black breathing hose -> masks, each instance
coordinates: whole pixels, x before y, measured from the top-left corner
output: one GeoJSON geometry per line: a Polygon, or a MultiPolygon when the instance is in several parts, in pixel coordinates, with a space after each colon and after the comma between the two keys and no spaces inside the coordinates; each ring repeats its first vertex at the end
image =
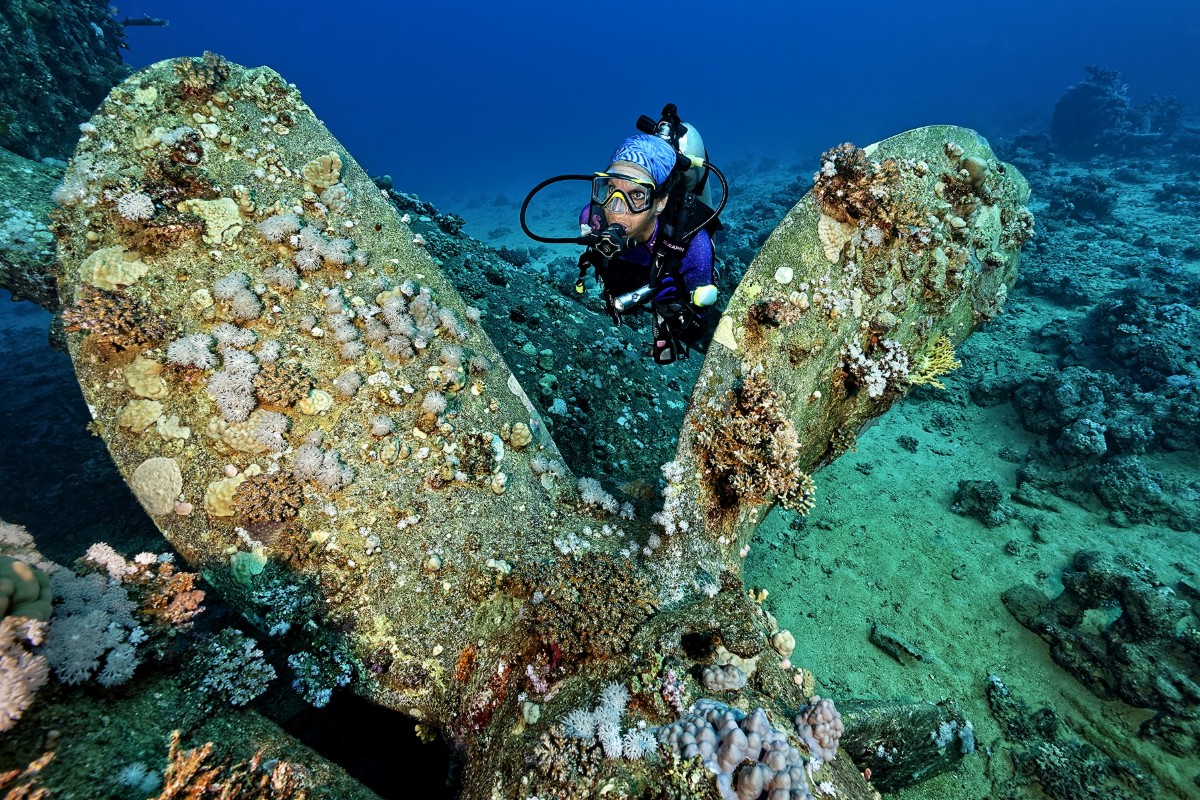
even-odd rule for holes
{"type": "Polygon", "coordinates": [[[722,196],[719,204],[710,217],[683,237],[683,241],[690,241],[695,234],[708,225],[714,220],[718,218],[725,206],[728,198],[728,186],[725,178],[722,172],[711,163],[705,162],[704,166],[717,175],[722,187],[722,196]]]}
{"type": "Polygon", "coordinates": [[[533,197],[545,187],[554,183],[569,180],[585,180],[590,181],[595,177],[594,173],[585,175],[561,175],[544,180],[532,189],[527,195],[520,209],[520,221],[523,232],[530,238],[541,243],[556,244],[576,244],[585,245],[590,244],[595,240],[595,236],[563,237],[554,238],[541,236],[532,232],[526,222],[526,211],[533,197]]]}
{"type": "MultiPolygon", "coordinates": [[[[590,181],[596,176],[593,174],[573,174],[556,176],[542,181],[529,191],[520,208],[520,222],[523,232],[530,238],[541,243],[590,245],[595,243],[598,238],[596,234],[583,235],[576,237],[546,237],[533,233],[526,223],[527,209],[533,197],[545,187],[555,183],[570,180],[585,180],[590,181]]],[[[728,196],[728,186],[725,177],[721,171],[709,162],[705,162],[704,166],[718,176],[722,189],[722,196],[719,205],[707,219],[683,237],[683,241],[690,241],[695,234],[719,217],[727,202],[728,196]]]]}

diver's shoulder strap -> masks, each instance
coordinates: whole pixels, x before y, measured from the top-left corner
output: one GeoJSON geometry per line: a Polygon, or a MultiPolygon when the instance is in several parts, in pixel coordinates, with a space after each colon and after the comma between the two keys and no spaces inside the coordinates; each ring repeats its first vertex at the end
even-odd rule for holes
{"type": "Polygon", "coordinates": [[[668,275],[678,280],[678,272],[691,241],[691,237],[686,237],[692,221],[697,218],[697,211],[707,209],[698,196],[691,192],[684,191],[681,196],[673,197],[666,210],[665,219],[660,219],[659,231],[653,247],[651,259],[652,281],[668,275]]]}

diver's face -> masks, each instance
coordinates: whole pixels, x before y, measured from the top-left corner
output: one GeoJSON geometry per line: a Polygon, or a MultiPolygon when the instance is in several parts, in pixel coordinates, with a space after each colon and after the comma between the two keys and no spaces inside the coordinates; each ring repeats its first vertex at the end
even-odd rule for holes
{"type": "MultiPolygon", "coordinates": [[[[614,194],[605,210],[605,216],[609,224],[616,223],[622,225],[626,230],[626,234],[640,244],[648,241],[653,233],[656,218],[665,206],[665,199],[656,201],[640,212],[633,212],[619,194],[614,194]]],[[[642,180],[652,182],[652,177],[645,171],[635,165],[623,161],[609,166],[609,173],[623,174],[642,180]]],[[[646,192],[645,187],[632,181],[614,179],[612,187],[636,202],[646,192]]]]}

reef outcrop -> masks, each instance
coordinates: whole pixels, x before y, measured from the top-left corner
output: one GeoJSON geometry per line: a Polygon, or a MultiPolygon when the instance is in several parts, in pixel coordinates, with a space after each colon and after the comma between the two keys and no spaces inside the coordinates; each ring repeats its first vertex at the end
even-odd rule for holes
{"type": "Polygon", "coordinates": [[[1149,567],[1123,552],[1109,557],[1089,550],[1075,553],[1062,576],[1063,591],[1052,599],[1030,584],[1014,587],[1003,595],[1003,603],[1020,622],[1047,642],[1054,660],[1102,699],[1119,698],[1130,705],[1155,711],[1155,716],[1142,722],[1141,734],[1178,756],[1194,753],[1200,737],[1196,706],[1200,701],[1200,671],[1197,667],[1200,642],[1196,613],[1198,594],[1195,586],[1185,580],[1170,588],[1158,580],[1149,567]]]}
{"type": "Polygon", "coordinates": [[[0,9],[0,73],[6,77],[0,87],[0,147],[34,160],[69,157],[77,137],[77,126],[86,120],[111,87],[131,72],[119,55],[125,44],[124,28],[113,16],[109,4],[99,0],[32,0],[4,4],[0,9]]]}
{"type": "Polygon", "coordinates": [[[32,161],[0,148],[0,285],[10,291],[14,300],[29,300],[51,311],[58,310],[58,298],[54,279],[56,260],[55,238],[49,227],[49,213],[55,207],[50,195],[62,178],[63,165],[32,161]]]}
{"type": "Polygon", "coordinates": [[[873,794],[848,757],[835,758],[842,720],[789,660],[788,638],[741,584],[740,565],[758,522],[777,501],[803,510],[815,501],[808,474],[852,446],[857,430],[917,386],[957,366],[952,347],[1002,307],[1031,224],[1024,180],[972,132],[950,127],[921,128],[862,150],[846,144],[826,155],[814,186],[766,242],[728,305],[695,391],[676,459],[663,467],[666,503],[654,519],[640,519],[589,477],[572,476],[525,391],[409,225],[280,75],[208,56],[160,63],[133,75],[110,93],[85,131],[58,191],[59,287],[70,352],[98,434],[165,537],[251,620],[289,651],[298,689],[318,705],[339,685],[413,716],[454,743],[465,760],[464,797],[705,795],[774,787],[804,798],[817,786],[851,799],[873,794]],[[686,714],[696,728],[713,727],[713,741],[685,743],[686,714]]]}
{"type": "Polygon", "coordinates": [[[1166,143],[1180,131],[1183,108],[1174,97],[1155,97],[1138,107],[1133,104],[1128,86],[1118,71],[1088,65],[1085,80],[1068,88],[1056,104],[1051,123],[1051,133],[1055,147],[1067,156],[1081,159],[1100,155],[1125,156],[1135,153],[1141,154],[1166,143]]]}

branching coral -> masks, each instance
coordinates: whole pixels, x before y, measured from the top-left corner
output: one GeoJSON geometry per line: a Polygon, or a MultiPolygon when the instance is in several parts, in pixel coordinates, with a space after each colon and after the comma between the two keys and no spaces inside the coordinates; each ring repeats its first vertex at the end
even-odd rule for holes
{"type": "Polygon", "coordinates": [[[916,358],[911,365],[907,380],[912,385],[929,385],[939,389],[945,389],[944,384],[937,380],[937,376],[946,374],[961,367],[961,362],[955,359],[955,354],[952,343],[947,336],[943,335],[934,341],[928,352],[916,358]]]}
{"type": "Polygon", "coordinates": [[[152,560],[140,557],[131,562],[131,571],[122,579],[129,587],[138,605],[138,614],[147,620],[155,631],[171,637],[191,627],[194,617],[203,611],[204,591],[195,587],[200,575],[196,573],[178,571],[170,561],[152,560]]]}
{"type": "Polygon", "coordinates": [[[295,517],[303,504],[303,493],[301,484],[290,472],[280,472],[252,476],[240,484],[234,494],[233,505],[236,515],[247,526],[270,526],[284,523],[295,517]]]}
{"type": "Polygon", "coordinates": [[[596,782],[604,761],[603,752],[599,746],[568,735],[560,725],[552,725],[548,732],[544,732],[534,745],[531,760],[539,776],[555,786],[538,786],[540,792],[549,797],[568,798],[585,797],[598,790],[596,782]],[[559,787],[571,787],[561,792],[559,787]]]}
{"type": "MultiPolygon", "coordinates": [[[[32,703],[36,693],[48,677],[49,668],[46,657],[33,650],[44,641],[46,623],[25,617],[9,616],[0,620],[0,733],[10,730],[32,703]]],[[[4,786],[0,777],[0,789],[4,786]]]]}
{"type": "Polygon", "coordinates": [[[791,491],[784,494],[780,494],[777,499],[782,506],[798,512],[801,516],[808,514],[815,506],[815,498],[816,490],[815,483],[808,473],[801,472],[795,488],[791,491]]]}
{"type": "Polygon", "coordinates": [[[183,96],[207,100],[230,75],[230,66],[222,56],[206,51],[201,59],[180,59],[175,62],[175,71],[179,81],[178,90],[183,96]]]}
{"type": "Polygon", "coordinates": [[[86,331],[92,336],[91,341],[109,351],[140,350],[157,345],[165,339],[170,331],[169,325],[162,317],[155,315],[142,303],[127,292],[110,292],[85,285],[74,307],[63,310],[63,320],[67,332],[86,331]]]}
{"type": "MultiPolygon", "coordinates": [[[[76,581],[74,594],[79,595],[67,608],[81,606],[85,609],[104,604],[86,592],[88,581],[95,585],[96,571],[106,574],[110,582],[108,605],[113,608],[124,609],[132,616],[122,624],[131,626],[136,622],[136,630],[129,638],[130,644],[142,644],[161,656],[176,637],[190,629],[196,616],[204,611],[205,592],[195,587],[200,574],[177,570],[170,557],[146,552],[128,560],[104,542],[92,544],[79,563],[86,572],[82,580],[76,581]]],[[[113,655],[109,654],[107,669],[112,670],[113,655]]],[[[135,662],[127,667],[130,672],[136,666],[135,662]]],[[[101,673],[100,681],[105,684],[105,677],[101,673]]],[[[57,615],[65,613],[60,607],[57,615]]],[[[61,575],[51,580],[61,580],[61,575]]]]}
{"type": "Polygon", "coordinates": [[[157,800],[276,800],[307,800],[310,796],[311,779],[301,766],[281,760],[274,760],[270,769],[263,765],[262,752],[258,753],[248,761],[235,764],[213,765],[208,762],[214,743],[209,742],[198,748],[184,751],[180,746],[180,731],[172,731],[167,765],[164,775],[164,787],[157,800]]]}
{"type": "Polygon", "coordinates": [[[289,407],[307,397],[314,385],[312,379],[304,366],[294,361],[261,363],[259,372],[253,377],[253,385],[256,395],[261,403],[266,406],[289,407]]]}
{"type": "Polygon", "coordinates": [[[861,149],[848,142],[822,154],[821,170],[814,175],[813,193],[820,203],[823,213],[839,222],[866,228],[875,227],[879,234],[879,245],[888,236],[904,231],[906,227],[919,225],[923,219],[920,207],[910,200],[902,189],[901,164],[894,159],[875,162],[861,149]]]}
{"type": "Polygon", "coordinates": [[[805,507],[807,494],[803,482],[804,475],[798,467],[799,442],[795,428],[787,415],[781,398],[772,388],[760,368],[755,368],[738,388],[726,392],[723,398],[705,404],[693,423],[707,484],[720,507],[729,508],[740,504],[761,502],[774,495],[782,504],[805,507]]]}

